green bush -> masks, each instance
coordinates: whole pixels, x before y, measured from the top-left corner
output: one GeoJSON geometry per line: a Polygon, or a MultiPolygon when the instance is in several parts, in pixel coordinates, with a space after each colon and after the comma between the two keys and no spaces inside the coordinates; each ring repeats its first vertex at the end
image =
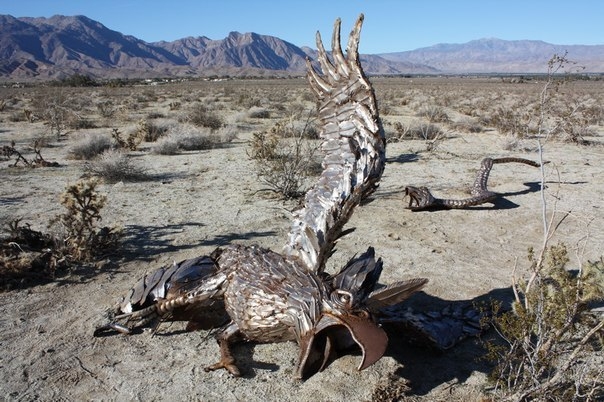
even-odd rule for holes
{"type": "Polygon", "coordinates": [[[493,341],[485,343],[488,351],[487,358],[496,364],[490,377],[495,385],[495,392],[499,399],[525,401],[536,399],[558,401],[585,400],[600,400],[604,395],[604,384],[600,364],[594,358],[594,350],[602,351],[604,344],[604,319],[589,311],[589,304],[604,300],[604,260],[586,263],[576,274],[566,268],[569,261],[566,245],[559,244],[548,248],[538,256],[531,250],[529,254],[532,275],[528,281],[515,284],[517,297],[512,310],[501,313],[500,304],[495,304],[492,322],[503,343],[493,341]]]}

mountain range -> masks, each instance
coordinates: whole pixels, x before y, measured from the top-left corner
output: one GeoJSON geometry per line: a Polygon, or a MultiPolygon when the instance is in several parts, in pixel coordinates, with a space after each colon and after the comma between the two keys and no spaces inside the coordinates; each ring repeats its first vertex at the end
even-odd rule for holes
{"type": "MultiPolygon", "coordinates": [[[[99,78],[190,77],[219,75],[248,76],[252,75],[267,76],[299,75],[304,73],[306,57],[315,58],[316,50],[306,47],[300,47],[276,37],[254,33],[231,32],[225,39],[215,40],[202,36],[184,38],[169,42],[164,41],[149,43],[135,37],[111,30],[100,23],[84,16],[55,16],[48,18],[15,17],[0,14],[0,77],[11,80],[60,79],[75,74],[84,74],[99,78]]],[[[463,44],[444,44],[403,52],[360,56],[365,70],[370,75],[403,74],[529,73],[546,72],[547,62],[552,55],[568,53],[567,57],[585,68],[587,72],[604,73],[604,45],[577,45],[565,46],[530,40],[508,41],[493,38],[476,40],[463,44]]]]}

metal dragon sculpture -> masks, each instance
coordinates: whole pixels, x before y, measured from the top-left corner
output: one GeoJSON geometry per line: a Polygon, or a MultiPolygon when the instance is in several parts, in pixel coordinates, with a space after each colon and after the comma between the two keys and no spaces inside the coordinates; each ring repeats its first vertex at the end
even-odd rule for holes
{"type": "Polygon", "coordinates": [[[359,59],[358,47],[363,18],[362,14],[353,27],[344,56],[340,43],[340,19],[335,22],[332,40],[332,60],[328,56],[318,32],[316,38],[321,74],[307,61],[310,86],[317,97],[323,152],[323,170],[317,182],[306,194],[303,206],[295,215],[287,242],[281,254],[259,246],[229,245],[215,250],[211,255],[187,260],[157,270],[140,279],[116,309],[108,324],[96,329],[95,335],[111,332],[130,333],[142,326],[167,320],[187,320],[189,329],[220,328],[217,337],[220,347],[220,360],[205,370],[225,369],[235,376],[241,375],[230,349],[231,343],[241,339],[259,342],[296,341],[300,347],[296,373],[297,378],[306,378],[323,369],[343,350],[358,344],[363,355],[358,369],[364,369],[380,359],[386,350],[388,337],[382,326],[403,321],[419,328],[438,344],[448,343],[451,337],[447,330],[430,332],[426,317],[412,316],[392,308],[425,286],[427,279],[411,279],[384,286],[378,283],[383,266],[381,259],[376,259],[373,247],[351,259],[338,273],[325,273],[325,264],[355,207],[376,189],[385,165],[385,140],[373,89],[363,72],[359,59]]]}

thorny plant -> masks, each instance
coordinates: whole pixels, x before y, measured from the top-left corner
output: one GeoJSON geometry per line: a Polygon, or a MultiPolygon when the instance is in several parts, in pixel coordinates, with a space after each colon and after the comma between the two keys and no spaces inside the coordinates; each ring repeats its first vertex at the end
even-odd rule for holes
{"type": "Polygon", "coordinates": [[[141,129],[130,133],[126,139],[124,139],[121,132],[117,128],[113,128],[111,135],[117,144],[119,148],[126,149],[133,151],[137,150],[138,147],[142,142],[144,138],[144,133],[141,129]]]}
{"type": "Polygon", "coordinates": [[[286,199],[298,198],[304,194],[306,190],[307,179],[313,176],[318,170],[318,164],[315,158],[318,145],[308,140],[308,136],[312,136],[310,121],[308,118],[302,128],[297,127],[295,119],[291,118],[277,123],[267,132],[255,133],[251,141],[248,156],[256,162],[256,173],[259,179],[269,187],[268,189],[286,199]]]}
{"type": "MultiPolygon", "coordinates": [[[[564,214],[561,218],[555,205],[549,219],[545,194],[545,178],[541,145],[538,139],[541,168],[541,185],[543,241],[539,250],[529,250],[529,277],[525,280],[517,279],[515,267],[512,287],[515,297],[512,311],[493,315],[493,326],[504,343],[503,345],[487,341],[487,358],[496,363],[491,378],[495,385],[495,392],[501,399],[523,401],[536,399],[558,401],[594,401],[604,397],[604,375],[595,359],[594,350],[601,351],[604,344],[604,317],[590,310],[591,303],[604,300],[604,260],[584,263],[575,274],[566,268],[569,261],[567,247],[563,244],[549,245],[556,230],[571,213],[564,214]]],[[[581,262],[585,243],[579,249],[577,259],[581,262]]],[[[501,305],[496,303],[494,309],[496,313],[501,305]]]]}
{"type": "Polygon", "coordinates": [[[60,199],[61,203],[67,210],[50,221],[49,225],[55,229],[58,224],[61,228],[46,234],[32,229],[28,223],[21,224],[21,218],[14,219],[5,226],[9,238],[3,238],[0,244],[0,290],[54,280],[58,271],[72,267],[76,263],[89,262],[116,246],[121,235],[120,231],[114,228],[103,227],[99,229],[97,225],[101,218],[101,211],[105,204],[107,198],[96,191],[97,180],[80,180],[76,184],[67,186],[60,199]]]}
{"type": "Polygon", "coordinates": [[[34,140],[31,146],[36,156],[32,159],[28,159],[22,155],[24,154],[18,150],[17,151],[16,144],[13,140],[10,145],[5,145],[0,148],[0,154],[4,157],[10,159],[11,157],[15,157],[15,163],[12,165],[15,167],[21,163],[27,167],[37,167],[41,166],[46,167],[56,167],[60,165],[55,162],[51,162],[47,161],[42,157],[41,153],[42,145],[43,141],[39,140],[34,140]]]}
{"type": "Polygon", "coordinates": [[[98,229],[97,225],[101,220],[101,210],[105,206],[106,196],[99,193],[96,189],[98,182],[94,177],[90,179],[81,180],[72,185],[67,186],[65,190],[61,195],[60,202],[68,210],[63,214],[59,215],[56,219],[63,227],[66,235],[62,241],[64,253],[76,261],[90,261],[93,257],[115,245],[120,235],[117,230],[106,227],[98,229]]]}

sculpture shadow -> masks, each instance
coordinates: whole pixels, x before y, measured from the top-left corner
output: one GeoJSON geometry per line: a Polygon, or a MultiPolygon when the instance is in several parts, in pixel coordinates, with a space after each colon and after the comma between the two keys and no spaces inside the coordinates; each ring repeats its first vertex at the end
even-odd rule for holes
{"type": "Polygon", "coordinates": [[[128,225],[124,230],[124,234],[120,249],[121,257],[126,261],[136,260],[151,261],[159,254],[192,248],[197,245],[191,242],[189,245],[176,245],[172,244],[172,240],[175,234],[180,233],[187,227],[198,227],[204,225],[201,223],[190,222],[190,223],[156,226],[128,225]]]}
{"type": "MultiPolygon", "coordinates": [[[[489,373],[493,368],[493,364],[485,359],[486,350],[483,342],[477,338],[468,338],[448,349],[443,351],[421,344],[409,342],[405,334],[386,327],[389,338],[389,345],[385,355],[391,356],[399,362],[401,367],[397,369],[394,375],[406,380],[411,389],[408,394],[418,396],[426,395],[435,388],[445,384],[463,383],[475,372],[489,373]]],[[[406,305],[421,311],[439,311],[448,306],[472,304],[478,306],[489,306],[492,300],[501,301],[503,306],[510,305],[513,298],[513,293],[511,288],[496,289],[486,294],[470,300],[449,301],[421,292],[412,297],[406,305]]],[[[481,340],[495,339],[495,334],[487,330],[481,336],[481,340]]]]}
{"type": "Polygon", "coordinates": [[[174,235],[181,233],[188,227],[199,227],[204,226],[202,223],[192,222],[180,224],[159,226],[152,226],[130,225],[125,229],[124,238],[121,245],[120,253],[124,261],[138,260],[149,261],[153,260],[158,255],[164,253],[180,251],[195,248],[201,246],[217,246],[225,245],[237,240],[250,240],[258,238],[269,237],[277,233],[273,231],[253,231],[245,233],[231,233],[218,235],[210,239],[189,242],[185,245],[181,244],[177,245],[173,244],[174,235]]]}
{"type": "Polygon", "coordinates": [[[401,154],[396,156],[388,157],[386,159],[386,163],[405,163],[414,162],[419,160],[419,158],[418,154],[414,153],[410,153],[406,154],[401,154]]]}
{"type": "Polygon", "coordinates": [[[19,196],[17,197],[0,197],[0,205],[14,205],[23,203],[27,202],[27,196],[19,196]]]}
{"type": "MultiPolygon", "coordinates": [[[[264,371],[275,372],[281,368],[277,363],[259,361],[256,356],[255,349],[258,343],[254,342],[247,342],[239,341],[230,343],[231,354],[236,357],[237,366],[241,372],[241,378],[250,379],[257,377],[259,371],[264,371]]],[[[186,329],[178,329],[174,330],[170,328],[171,322],[161,323],[161,329],[152,336],[169,337],[189,333],[186,329]]],[[[208,331],[204,338],[204,342],[216,343],[215,333],[218,329],[223,327],[219,327],[208,331]]],[[[216,357],[216,361],[219,361],[220,354],[217,349],[216,357]]],[[[207,366],[211,365],[215,361],[208,361],[207,366]]],[[[107,336],[105,333],[98,336],[107,336]]],[[[138,333],[143,332],[139,328],[138,333]]],[[[107,335],[115,335],[115,333],[111,333],[107,335]]],[[[227,321],[225,325],[229,322],[227,321]]]]}
{"type": "Polygon", "coordinates": [[[504,197],[521,195],[538,192],[541,190],[541,183],[539,182],[524,182],[523,184],[526,188],[522,190],[510,192],[500,193],[499,194],[504,197]]]}
{"type": "Polygon", "coordinates": [[[241,378],[250,379],[256,377],[259,371],[264,371],[275,372],[279,370],[280,366],[274,363],[258,361],[254,356],[254,352],[257,344],[255,343],[238,342],[238,343],[233,344],[232,348],[233,354],[237,359],[237,364],[241,371],[241,378]]]}
{"type": "Polygon", "coordinates": [[[257,238],[261,238],[274,236],[278,234],[276,231],[268,230],[270,231],[253,231],[245,233],[233,233],[223,234],[217,235],[211,239],[204,240],[200,242],[200,245],[207,246],[213,246],[218,247],[227,245],[239,240],[252,240],[257,238]]]}
{"type": "Polygon", "coordinates": [[[486,210],[497,209],[501,210],[518,208],[520,205],[508,199],[507,197],[511,197],[521,195],[538,192],[541,190],[541,182],[524,182],[523,184],[526,188],[522,190],[500,193],[499,192],[497,198],[493,201],[491,206],[481,205],[473,207],[468,207],[467,210],[486,210]]]}

